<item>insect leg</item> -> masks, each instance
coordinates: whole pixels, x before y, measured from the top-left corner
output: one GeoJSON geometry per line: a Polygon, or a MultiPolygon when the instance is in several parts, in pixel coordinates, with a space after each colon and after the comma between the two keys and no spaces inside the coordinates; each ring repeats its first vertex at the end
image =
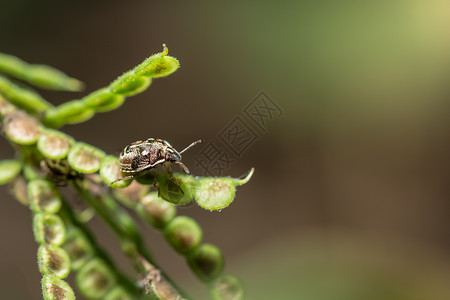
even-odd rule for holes
{"type": "Polygon", "coordinates": [[[135,178],[135,177],[134,175],[131,175],[124,177],[114,180],[116,181],[111,182],[111,184],[112,184],[119,181],[131,179],[135,178]]]}

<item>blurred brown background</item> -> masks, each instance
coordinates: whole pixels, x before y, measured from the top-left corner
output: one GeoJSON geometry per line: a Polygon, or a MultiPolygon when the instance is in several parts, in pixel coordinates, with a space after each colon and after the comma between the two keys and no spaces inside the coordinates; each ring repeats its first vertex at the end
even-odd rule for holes
{"type": "MultiPolygon", "coordinates": [[[[226,272],[238,275],[245,283],[248,299],[406,299],[450,299],[450,117],[450,3],[444,0],[338,1],[205,1],[165,3],[139,0],[121,1],[10,1],[0,0],[0,52],[11,53],[31,63],[47,63],[87,83],[86,91],[76,94],[41,91],[45,97],[56,104],[82,96],[107,84],[167,44],[171,54],[181,61],[181,69],[167,78],[155,80],[147,92],[128,99],[119,110],[97,115],[86,123],[64,127],[63,131],[116,155],[129,142],[149,137],[165,138],[179,149],[198,138],[213,140],[237,116],[245,116],[244,109],[262,89],[284,110],[284,115],[268,122],[264,132],[244,118],[259,137],[225,173],[237,177],[255,166],[256,172],[250,183],[239,188],[235,202],[220,213],[206,211],[196,206],[180,209],[179,213],[194,217],[204,229],[204,241],[218,245],[224,251],[227,262],[226,272]]],[[[2,299],[40,299],[40,284],[29,211],[14,200],[3,185],[0,189],[0,276],[2,299]]],[[[144,227],[148,242],[158,260],[190,294],[205,300],[206,290],[191,274],[183,260],[172,252],[155,231],[144,227]]],[[[121,258],[115,238],[98,219],[91,222],[95,231],[102,234],[102,244],[121,258]]],[[[184,161],[194,174],[203,173],[193,158],[202,148],[197,147],[184,154],[184,161]]],[[[0,143],[0,159],[10,158],[14,153],[3,139],[0,143]]]]}

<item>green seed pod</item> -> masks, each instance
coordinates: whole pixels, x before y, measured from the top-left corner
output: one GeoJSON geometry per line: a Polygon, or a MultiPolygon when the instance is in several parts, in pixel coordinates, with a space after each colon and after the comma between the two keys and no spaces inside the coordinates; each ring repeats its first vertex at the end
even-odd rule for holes
{"type": "Polygon", "coordinates": [[[73,270],[77,270],[86,263],[89,259],[93,257],[95,252],[91,245],[89,241],[85,236],[78,228],[72,226],[67,228],[67,232],[65,241],[62,246],[68,254],[70,258],[71,263],[71,267],[73,270]]]}
{"type": "Polygon", "coordinates": [[[75,296],[73,291],[71,287],[64,281],[52,275],[44,275],[42,281],[42,286],[43,296],[44,300],[75,300],[75,296]]]}
{"type": "Polygon", "coordinates": [[[0,53],[0,70],[4,73],[26,81],[39,87],[57,90],[78,91],[83,87],[83,84],[79,81],[70,77],[56,69],[45,65],[31,65],[18,58],[11,55],[0,53]]]}
{"type": "Polygon", "coordinates": [[[196,274],[198,278],[206,282],[208,282],[220,275],[223,270],[224,266],[224,258],[222,253],[219,248],[213,245],[209,244],[202,244],[191,253],[187,256],[187,261],[192,271],[196,274]]]}
{"type": "Polygon", "coordinates": [[[140,203],[137,206],[137,211],[142,218],[153,226],[157,228],[163,228],[167,224],[175,217],[176,213],[176,206],[158,197],[158,193],[154,192],[151,192],[141,199],[140,203]]]}
{"type": "Polygon", "coordinates": [[[12,183],[12,190],[13,194],[18,201],[25,206],[29,206],[28,192],[27,187],[27,182],[23,176],[19,174],[12,183]]]}
{"type": "Polygon", "coordinates": [[[126,290],[119,286],[116,286],[107,293],[103,299],[106,300],[132,300],[135,298],[128,294],[126,290]]]}
{"type": "Polygon", "coordinates": [[[54,215],[42,213],[36,213],[33,219],[33,230],[36,242],[40,244],[48,244],[60,246],[64,242],[65,236],[65,229],[64,224],[60,217],[54,215]]]}
{"type": "Polygon", "coordinates": [[[47,158],[52,159],[62,159],[66,158],[67,154],[68,154],[71,147],[75,142],[73,138],[59,131],[51,129],[46,129],[42,131],[37,143],[38,150],[47,158]]]}
{"type": "Polygon", "coordinates": [[[102,88],[90,94],[82,99],[85,104],[89,107],[93,109],[98,112],[104,112],[116,109],[122,105],[125,99],[126,98],[122,95],[113,94],[108,88],[102,88]]]}
{"type": "Polygon", "coordinates": [[[30,181],[42,178],[40,170],[28,164],[25,164],[23,167],[23,174],[27,181],[30,181]]]}
{"type": "Polygon", "coordinates": [[[129,71],[119,77],[114,81],[110,85],[110,89],[112,93],[127,96],[131,96],[139,93],[143,91],[149,87],[151,83],[151,77],[144,77],[140,75],[136,75],[133,71],[129,71]]]}
{"type": "Polygon", "coordinates": [[[22,60],[14,56],[3,53],[0,53],[0,69],[3,73],[11,75],[17,77],[22,78],[20,77],[25,76],[24,71],[26,68],[26,63],[22,60]]]}
{"type": "Polygon", "coordinates": [[[212,296],[214,300],[240,300],[244,299],[244,290],[243,286],[241,282],[237,277],[230,275],[222,275],[215,279],[210,286],[210,291],[212,296]]]}
{"type": "Polygon", "coordinates": [[[210,210],[220,210],[226,207],[231,204],[234,199],[236,191],[236,186],[244,184],[248,182],[253,175],[254,169],[252,168],[248,175],[244,179],[224,178],[206,177],[198,179],[197,187],[195,191],[195,201],[203,208],[210,210]]]}
{"type": "Polygon", "coordinates": [[[75,116],[65,119],[63,124],[75,124],[82,123],[92,118],[95,114],[95,111],[96,110],[87,108],[86,110],[79,114],[75,116]]]}
{"type": "Polygon", "coordinates": [[[189,203],[194,198],[194,194],[196,187],[197,182],[194,177],[190,175],[178,174],[174,174],[172,179],[168,174],[160,174],[157,178],[156,186],[160,195],[160,197],[174,204],[179,205],[183,205],[189,203]]]}
{"type": "Polygon", "coordinates": [[[94,109],[88,107],[83,101],[79,100],[73,100],[62,104],[57,107],[47,110],[45,116],[44,123],[49,126],[55,127],[59,127],[65,124],[74,124],[83,122],[90,119],[95,113],[94,109]]]}
{"type": "Polygon", "coordinates": [[[146,59],[145,61],[135,68],[135,74],[139,76],[143,76],[156,78],[161,77],[167,76],[171,74],[176,71],[179,67],[179,61],[175,58],[167,55],[168,53],[168,48],[164,45],[163,52],[153,55],[146,59]]]}
{"type": "Polygon", "coordinates": [[[8,138],[15,143],[21,145],[32,145],[38,140],[40,132],[40,125],[38,121],[32,117],[18,110],[17,112],[10,114],[5,118],[4,123],[4,130],[8,138]]]}
{"type": "Polygon", "coordinates": [[[139,183],[136,181],[132,181],[132,182],[128,187],[121,189],[114,189],[113,191],[114,197],[124,205],[128,207],[128,208],[135,209],[136,206],[139,202],[142,197],[147,194],[150,188],[148,185],[143,185],[139,183]]]}
{"type": "Polygon", "coordinates": [[[155,182],[156,176],[157,176],[155,171],[153,170],[151,170],[147,172],[144,172],[144,174],[139,174],[139,176],[135,178],[136,179],[134,180],[143,185],[153,185],[155,182]]]}
{"type": "Polygon", "coordinates": [[[178,216],[173,219],[164,229],[164,235],[167,241],[173,248],[173,249],[179,253],[184,254],[188,253],[196,248],[200,243],[202,239],[202,231],[200,227],[194,219],[184,216],[178,216]]]}
{"type": "Polygon", "coordinates": [[[31,205],[31,209],[35,212],[43,212],[51,214],[56,213],[60,210],[61,206],[61,201],[59,193],[53,183],[47,180],[37,179],[38,180],[33,180],[28,183],[28,197],[30,201],[31,205]]]}
{"type": "Polygon", "coordinates": [[[100,175],[104,182],[110,186],[114,188],[124,188],[130,185],[132,181],[132,179],[121,180],[124,176],[120,170],[119,161],[117,157],[110,155],[103,157],[101,162],[100,169],[100,175]]]}
{"type": "Polygon", "coordinates": [[[28,71],[26,80],[33,84],[42,88],[50,89],[54,90],[75,91],[79,91],[83,89],[83,83],[75,79],[70,77],[56,69],[45,65],[33,65],[28,71]]]}
{"type": "Polygon", "coordinates": [[[17,111],[16,107],[14,106],[4,99],[2,95],[0,93],[0,120],[2,119],[2,115],[4,116],[14,112],[17,111]]]}
{"type": "Polygon", "coordinates": [[[0,94],[4,96],[11,103],[19,107],[30,113],[37,114],[44,112],[48,109],[52,107],[52,105],[35,92],[29,89],[25,89],[13,83],[4,77],[0,76],[0,94]]]}
{"type": "Polygon", "coordinates": [[[11,160],[6,160],[0,161],[0,185],[8,183],[12,181],[21,171],[23,166],[21,161],[13,159],[9,159],[11,160]]]}
{"type": "Polygon", "coordinates": [[[81,173],[92,173],[97,172],[100,168],[100,163],[105,155],[105,153],[99,149],[85,143],[77,142],[71,149],[68,155],[67,159],[70,166],[75,170],[81,173]]]}
{"type": "Polygon", "coordinates": [[[76,275],[76,279],[77,285],[80,291],[85,297],[90,298],[96,299],[103,298],[112,288],[115,284],[116,281],[112,272],[106,264],[101,260],[97,258],[94,258],[81,267],[81,268],[76,275]]]}
{"type": "Polygon", "coordinates": [[[46,274],[52,274],[59,278],[65,278],[69,274],[70,270],[70,260],[68,254],[61,248],[57,246],[49,245],[41,245],[38,250],[38,261],[40,272],[45,275],[46,274]]]}

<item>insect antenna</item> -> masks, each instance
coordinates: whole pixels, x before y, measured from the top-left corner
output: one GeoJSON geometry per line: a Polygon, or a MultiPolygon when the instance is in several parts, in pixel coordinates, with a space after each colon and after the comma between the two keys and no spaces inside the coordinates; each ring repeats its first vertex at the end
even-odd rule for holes
{"type": "MultiPolygon", "coordinates": [[[[197,144],[202,142],[202,140],[198,140],[192,143],[180,152],[178,153],[181,154],[190,148],[197,144]]],[[[185,167],[184,167],[184,168],[188,169],[185,167]]],[[[187,173],[189,173],[188,171],[187,173]]]]}

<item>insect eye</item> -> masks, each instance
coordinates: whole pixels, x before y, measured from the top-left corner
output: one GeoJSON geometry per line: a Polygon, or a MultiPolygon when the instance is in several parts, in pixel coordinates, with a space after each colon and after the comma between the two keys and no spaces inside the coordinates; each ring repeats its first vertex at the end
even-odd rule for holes
{"type": "Polygon", "coordinates": [[[126,154],[127,152],[128,154],[128,152],[130,148],[130,147],[128,144],[122,151],[120,155],[122,156],[126,154]]]}

